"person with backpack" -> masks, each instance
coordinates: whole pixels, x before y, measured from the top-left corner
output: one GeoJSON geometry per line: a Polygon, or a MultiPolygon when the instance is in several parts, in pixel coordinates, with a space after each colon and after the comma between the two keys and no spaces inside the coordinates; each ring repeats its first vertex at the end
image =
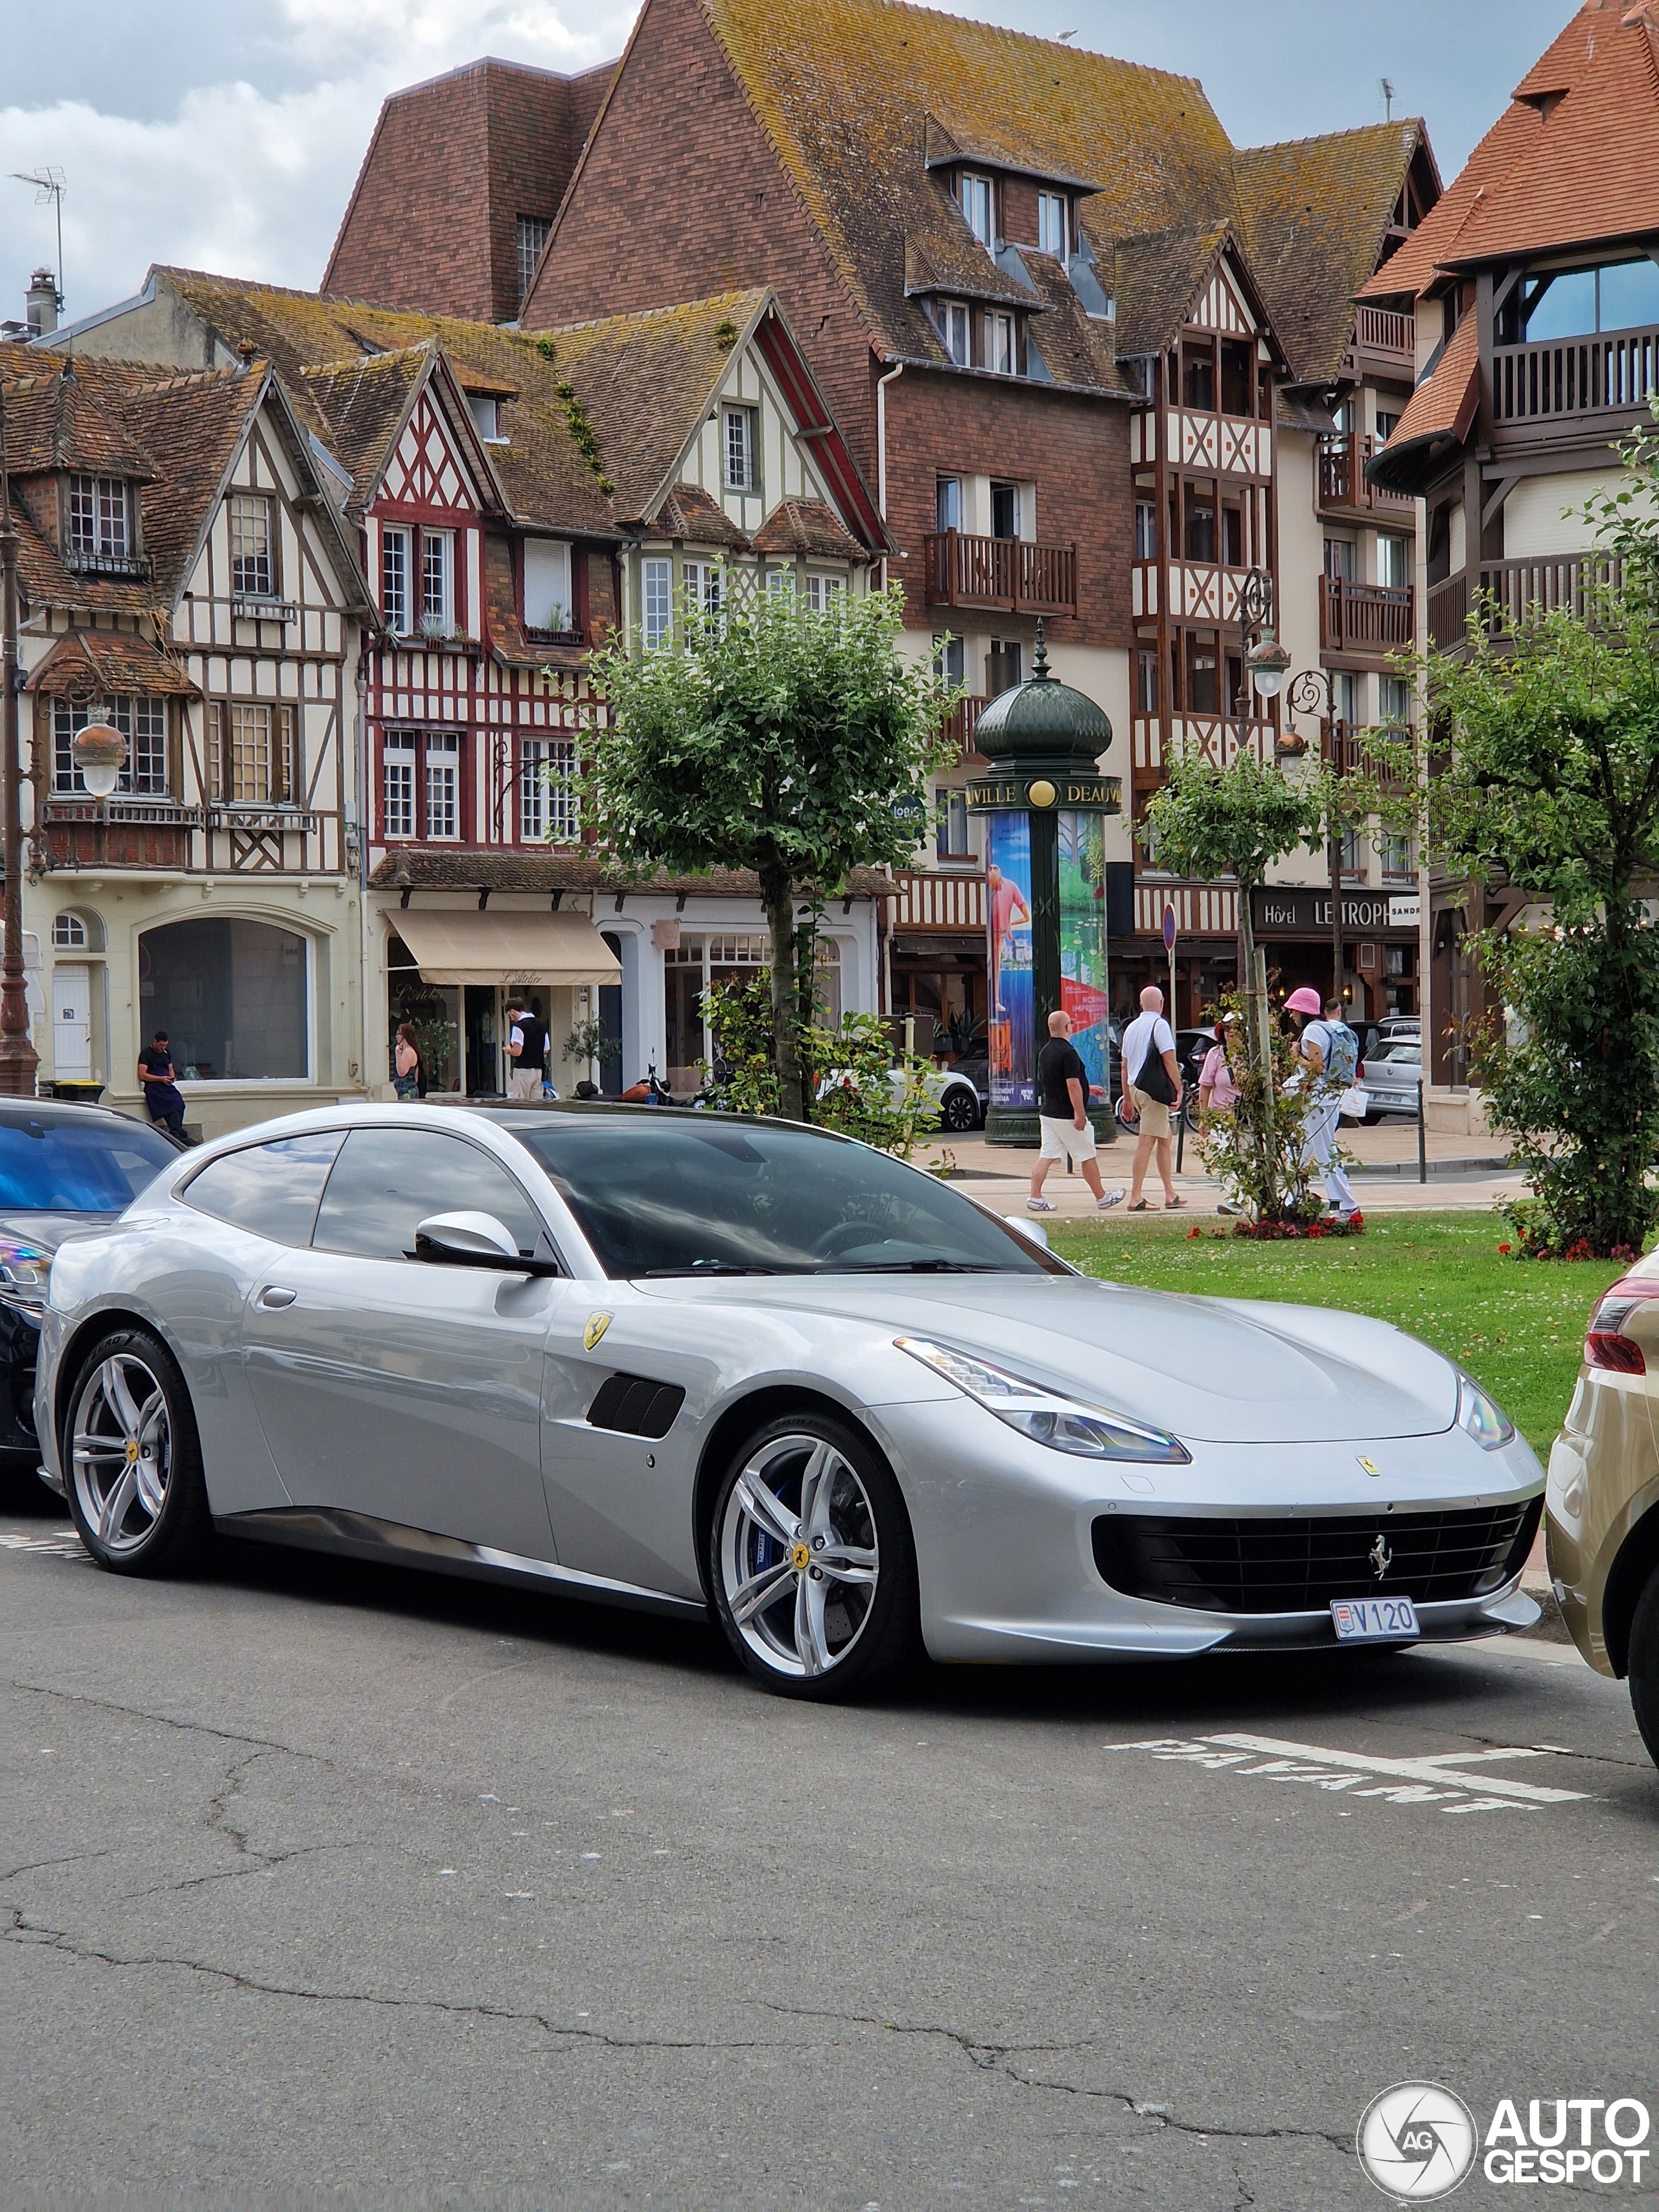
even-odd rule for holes
{"type": "Polygon", "coordinates": [[[1345,1218],[1358,1208],[1348,1178],[1335,1155],[1340,1094],[1352,1083],[1358,1065],[1358,1038],[1346,1023],[1340,997],[1324,1000],[1310,986],[1292,993],[1286,1002],[1286,1011],[1300,1018],[1296,1050],[1305,1066],[1313,1093],[1304,1122],[1304,1164],[1318,1168],[1329,1211],[1345,1218]]]}
{"type": "Polygon", "coordinates": [[[1132,1170],[1128,1212],[1148,1210],[1141,1188],[1155,1148],[1166,1210],[1178,1209],[1186,1203],[1176,1192],[1171,1172],[1172,1133],[1171,1112],[1179,1109],[1182,1091],[1174,1036],[1164,1015],[1164,994],[1157,986],[1149,986],[1139,994],[1140,1013],[1128,1024],[1121,1043],[1123,1120],[1138,1123],[1139,1135],[1132,1170]]]}

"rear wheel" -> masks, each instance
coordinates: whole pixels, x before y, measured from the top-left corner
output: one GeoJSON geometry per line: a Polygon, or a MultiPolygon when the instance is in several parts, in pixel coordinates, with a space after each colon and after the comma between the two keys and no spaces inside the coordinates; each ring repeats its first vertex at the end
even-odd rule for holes
{"type": "Polygon", "coordinates": [[[1628,1677],[1632,1705],[1639,1731],[1655,1764],[1659,1765],[1659,1568],[1654,1569],[1639,1599],[1632,1622],[1629,1651],[1628,1677]]]}
{"type": "Polygon", "coordinates": [[[940,1127],[947,1133],[965,1133],[976,1128],[979,1120],[978,1101],[966,1088],[952,1085],[945,1093],[940,1106],[940,1127]]]}
{"type": "Polygon", "coordinates": [[[779,1694],[826,1700],[866,1692],[899,1668],[918,1642],[916,1576],[909,1522],[897,1486],[870,1442],[851,1425],[812,1407],[769,1422],[742,1446],[720,1486],[710,1532],[710,1582],[722,1626],[739,1658],[755,1677],[779,1694]]]}
{"type": "Polygon", "coordinates": [[[113,1572],[156,1576],[185,1569],[201,1555],[210,1526],[198,1435],[184,1376],[163,1343],[145,1329],[113,1331],[90,1348],[70,1395],[62,1455],[71,1512],[83,1541],[97,1563],[113,1572]]]}

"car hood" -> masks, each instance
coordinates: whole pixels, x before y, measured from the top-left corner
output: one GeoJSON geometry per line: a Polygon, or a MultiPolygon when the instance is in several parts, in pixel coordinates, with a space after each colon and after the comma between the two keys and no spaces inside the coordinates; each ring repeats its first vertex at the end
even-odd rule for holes
{"type": "Polygon", "coordinates": [[[635,1285],[647,1294],[860,1322],[884,1333],[933,1337],[1103,1407],[1151,1423],[1194,1442],[1349,1442],[1440,1433],[1456,1416],[1457,1371],[1432,1349],[1387,1324],[1339,1310],[1167,1294],[1076,1277],[866,1278],[844,1276],[695,1284],[682,1280],[635,1285]]]}
{"type": "Polygon", "coordinates": [[[22,1209],[0,1212],[0,1240],[10,1244],[33,1246],[50,1258],[68,1237],[96,1231],[119,1218],[113,1212],[34,1211],[22,1209]]]}

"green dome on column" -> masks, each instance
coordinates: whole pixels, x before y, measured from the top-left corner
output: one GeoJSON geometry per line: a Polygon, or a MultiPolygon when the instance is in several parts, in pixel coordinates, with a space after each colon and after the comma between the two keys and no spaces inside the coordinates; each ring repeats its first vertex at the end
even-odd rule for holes
{"type": "Polygon", "coordinates": [[[1000,693],[981,711],[972,742],[993,763],[1025,769],[1039,766],[1071,773],[1093,771],[1098,758],[1112,744],[1113,732],[1108,715],[1090,696],[1055,679],[1049,671],[1042,624],[1039,618],[1031,678],[1000,693]]]}

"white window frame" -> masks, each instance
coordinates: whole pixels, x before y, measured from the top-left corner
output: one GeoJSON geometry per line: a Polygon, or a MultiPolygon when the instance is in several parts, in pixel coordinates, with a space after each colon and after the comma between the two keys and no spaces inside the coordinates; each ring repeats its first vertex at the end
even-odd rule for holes
{"type": "Polygon", "coordinates": [[[1410,583],[1412,540],[1397,533],[1379,532],[1377,538],[1377,580],[1395,588],[1402,588],[1410,583]],[[1388,565],[1397,566],[1399,574],[1385,578],[1383,574],[1386,556],[1388,565]]]}
{"type": "Polygon", "coordinates": [[[1017,338],[1015,318],[1012,313],[993,310],[985,316],[986,365],[995,373],[1008,375],[1015,374],[1017,363],[1017,338]]]}
{"type": "Polygon", "coordinates": [[[688,616],[700,615],[717,626],[722,623],[724,610],[722,570],[716,562],[686,561],[682,564],[682,582],[688,616]]]}
{"type": "Polygon", "coordinates": [[[745,404],[727,404],[722,411],[722,466],[724,484],[726,489],[751,495],[760,490],[757,410],[745,404]]]}
{"type": "Polygon", "coordinates": [[[234,492],[227,501],[232,593],[237,598],[272,598],[277,594],[271,495],[264,493],[234,492]]]}
{"type": "Polygon", "coordinates": [[[965,171],[959,179],[958,204],[972,234],[988,252],[995,253],[995,195],[994,181],[989,176],[965,171]]]}
{"type": "Polygon", "coordinates": [[[806,595],[808,606],[812,612],[821,614],[836,611],[838,603],[845,606],[846,580],[844,576],[828,574],[809,572],[806,580],[806,595]]]}
{"type": "Polygon", "coordinates": [[[940,302],[938,311],[939,334],[948,356],[956,366],[971,366],[971,319],[966,304],[951,300],[940,302]]]}
{"type": "Polygon", "coordinates": [[[380,532],[381,611],[386,628],[397,637],[410,635],[410,563],[412,532],[407,526],[384,526],[380,532]]]}
{"type": "Polygon", "coordinates": [[[414,731],[399,729],[385,731],[382,741],[382,834],[386,842],[413,840],[417,833],[416,782],[416,738],[414,731]]]}
{"type": "Polygon", "coordinates": [[[126,559],[132,545],[127,484],[121,477],[77,472],[70,478],[70,532],[71,553],[91,558],[126,559]]]}
{"type": "Polygon", "coordinates": [[[422,530],[421,533],[421,628],[422,635],[447,639],[455,633],[455,571],[456,533],[448,530],[422,530]]]}
{"type": "Polygon", "coordinates": [[[556,635],[567,633],[574,628],[571,547],[568,541],[528,537],[522,543],[522,612],[527,627],[556,635]],[[555,623],[547,617],[562,612],[563,622],[555,623]]]}
{"type": "Polygon", "coordinates": [[[1039,191],[1037,198],[1038,231],[1037,245],[1039,250],[1052,255],[1064,264],[1068,258],[1068,203],[1064,194],[1039,191]]]}
{"type": "Polygon", "coordinates": [[[528,737],[520,741],[520,836],[521,842],[571,844],[580,842],[580,809],[577,796],[563,781],[550,781],[550,773],[561,780],[574,774],[576,765],[575,742],[568,737],[528,737]]]}
{"type": "Polygon", "coordinates": [[[653,556],[642,560],[641,566],[641,635],[644,649],[655,652],[672,643],[672,561],[667,556],[653,556]]]}
{"type": "Polygon", "coordinates": [[[166,700],[145,695],[123,695],[100,701],[75,702],[59,698],[53,701],[52,760],[52,793],[58,797],[86,797],[85,781],[70,750],[75,735],[92,723],[103,723],[118,729],[128,741],[128,758],[117,783],[115,797],[166,798],[170,793],[166,700]]]}
{"type": "Polygon", "coordinates": [[[467,393],[467,404],[474,426],[484,443],[508,443],[500,427],[500,398],[495,394],[467,393]]]}
{"type": "Polygon", "coordinates": [[[54,918],[51,941],[54,950],[84,951],[89,949],[88,932],[83,918],[71,910],[60,911],[54,918]]]}
{"type": "Polygon", "coordinates": [[[520,304],[527,297],[536,269],[551,229],[551,219],[519,214],[515,217],[515,245],[520,286],[520,304]]]}
{"type": "Polygon", "coordinates": [[[1135,558],[1139,561],[1157,559],[1157,538],[1158,510],[1156,498],[1143,498],[1137,495],[1135,512],[1135,558]]]}
{"type": "Polygon", "coordinates": [[[460,746],[457,732],[428,732],[424,744],[424,791],[426,811],[425,837],[433,842],[459,842],[461,833],[460,746]]]}

